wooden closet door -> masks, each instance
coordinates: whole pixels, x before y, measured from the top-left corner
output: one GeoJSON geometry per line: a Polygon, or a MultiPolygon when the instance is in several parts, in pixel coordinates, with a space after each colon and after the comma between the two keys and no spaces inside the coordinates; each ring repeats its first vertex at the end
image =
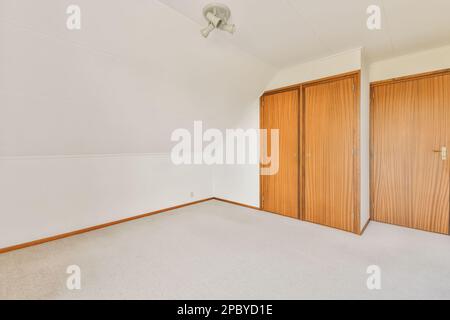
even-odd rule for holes
{"type": "Polygon", "coordinates": [[[443,159],[439,150],[443,147],[449,148],[450,114],[450,74],[444,74],[379,85],[372,87],[372,199],[373,220],[429,231],[448,234],[449,230],[449,179],[449,161],[443,159]]]}
{"type": "Polygon", "coordinates": [[[307,86],[304,90],[304,101],[305,123],[304,137],[305,141],[305,166],[304,170],[305,182],[305,195],[304,214],[305,220],[316,223],[352,232],[358,232],[355,225],[354,212],[354,195],[357,191],[354,187],[354,142],[356,127],[356,101],[355,92],[357,83],[355,76],[307,86]]]}
{"type": "Polygon", "coordinates": [[[298,154],[299,138],[299,89],[264,96],[261,109],[261,129],[267,129],[268,141],[267,147],[268,151],[262,149],[268,156],[272,156],[270,153],[272,141],[270,141],[270,129],[279,129],[279,171],[274,175],[261,175],[261,206],[263,210],[295,218],[298,218],[298,206],[299,192],[298,188],[299,158],[298,154]]]}

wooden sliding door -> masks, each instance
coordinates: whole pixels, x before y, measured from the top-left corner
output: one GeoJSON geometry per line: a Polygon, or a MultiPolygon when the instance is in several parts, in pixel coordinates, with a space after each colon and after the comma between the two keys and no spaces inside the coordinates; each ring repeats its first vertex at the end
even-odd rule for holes
{"type": "Polygon", "coordinates": [[[299,89],[292,90],[263,96],[261,106],[261,129],[268,129],[268,139],[267,148],[260,151],[271,157],[275,156],[270,153],[272,145],[276,141],[271,141],[271,129],[279,129],[279,161],[278,172],[272,175],[261,175],[261,208],[266,211],[272,212],[291,217],[298,218],[299,185],[299,158],[298,154],[299,140],[299,89]]]}
{"type": "Polygon", "coordinates": [[[450,73],[433,74],[372,85],[372,101],[371,105],[372,125],[372,219],[377,221],[445,234],[449,233],[449,163],[447,150],[450,146],[450,73]]]}
{"type": "Polygon", "coordinates": [[[355,171],[358,152],[355,148],[358,134],[358,91],[359,75],[345,77],[303,86],[304,112],[304,186],[304,220],[352,232],[359,233],[359,223],[356,219],[355,212],[355,199],[359,191],[355,181],[355,171]]]}

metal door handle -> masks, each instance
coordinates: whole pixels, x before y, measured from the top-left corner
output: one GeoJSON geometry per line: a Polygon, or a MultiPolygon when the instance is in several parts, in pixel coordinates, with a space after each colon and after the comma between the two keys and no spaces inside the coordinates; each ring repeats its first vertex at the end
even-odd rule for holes
{"type": "Polygon", "coordinates": [[[433,150],[433,152],[438,153],[442,154],[441,155],[441,160],[447,160],[448,156],[448,152],[446,147],[442,146],[440,150],[433,150]]]}

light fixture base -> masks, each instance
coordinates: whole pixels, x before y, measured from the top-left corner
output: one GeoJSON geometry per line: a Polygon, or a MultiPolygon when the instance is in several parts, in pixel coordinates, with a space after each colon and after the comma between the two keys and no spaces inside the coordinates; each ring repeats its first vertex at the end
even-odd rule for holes
{"type": "Polygon", "coordinates": [[[207,18],[208,13],[211,13],[217,17],[221,19],[223,24],[226,24],[229,19],[231,15],[231,11],[230,10],[226,5],[215,3],[208,5],[204,7],[203,11],[203,15],[207,21],[209,21],[207,18]]]}

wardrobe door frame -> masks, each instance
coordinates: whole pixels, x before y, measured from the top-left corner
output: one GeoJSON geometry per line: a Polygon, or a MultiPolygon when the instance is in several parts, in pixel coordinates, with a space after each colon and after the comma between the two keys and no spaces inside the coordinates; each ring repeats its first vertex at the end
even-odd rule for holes
{"type": "MultiPolygon", "coordinates": [[[[308,87],[322,84],[347,79],[353,79],[354,89],[354,104],[353,108],[354,113],[353,142],[353,175],[352,179],[353,189],[352,195],[353,201],[353,233],[360,234],[360,156],[360,70],[348,73],[308,82],[302,85],[302,111],[303,117],[302,128],[305,128],[305,116],[306,110],[305,95],[305,91],[308,87]]],[[[301,220],[305,220],[305,190],[304,186],[306,174],[305,173],[305,166],[303,165],[301,169],[302,171],[302,185],[303,183],[302,203],[300,208],[301,216],[301,220]]],[[[304,146],[306,139],[306,133],[303,129],[302,143],[304,146]]],[[[305,154],[303,151],[302,156],[302,163],[305,164],[305,154]]],[[[336,227],[328,226],[327,227],[335,228],[336,227]]]]}
{"type": "MultiPolygon", "coordinates": [[[[263,115],[264,97],[272,95],[282,93],[290,91],[297,91],[298,100],[297,102],[299,119],[298,120],[298,141],[297,152],[299,161],[298,168],[298,190],[299,194],[297,208],[297,212],[298,214],[297,219],[301,219],[300,204],[303,192],[301,188],[301,163],[303,162],[302,155],[302,148],[301,150],[302,142],[301,136],[302,124],[302,109],[303,109],[301,104],[302,100],[302,91],[300,85],[297,85],[273,90],[265,92],[260,98],[260,107],[259,111],[260,123],[260,129],[264,129],[263,122],[263,115]]],[[[264,211],[263,204],[263,181],[261,173],[263,167],[260,160],[259,167],[259,209],[264,211]]],[[[269,212],[274,214],[281,215],[288,218],[293,218],[276,212],[269,212]]]]}
{"type": "MultiPolygon", "coordinates": [[[[354,189],[353,196],[353,206],[354,224],[353,233],[361,234],[360,221],[360,86],[360,70],[354,71],[302,83],[273,90],[267,91],[260,97],[260,128],[263,128],[262,118],[262,109],[265,96],[280,93],[287,91],[298,90],[299,92],[298,96],[299,100],[298,104],[299,108],[299,126],[298,130],[299,138],[299,144],[298,148],[299,156],[299,166],[298,170],[299,174],[298,181],[299,199],[298,204],[299,220],[305,221],[305,154],[304,150],[305,138],[305,100],[304,92],[307,87],[329,82],[350,78],[354,78],[354,84],[355,88],[354,93],[354,124],[353,133],[354,131],[353,142],[354,155],[353,168],[353,185],[354,189]]],[[[262,187],[261,171],[260,173],[260,209],[263,210],[262,201],[263,192],[262,187]]],[[[260,163],[260,172],[262,167],[260,163]]]]}
{"type": "MultiPolygon", "coordinates": [[[[387,84],[393,84],[407,81],[425,79],[423,78],[433,77],[441,75],[450,75],[450,68],[446,68],[448,69],[443,69],[434,71],[416,74],[393,78],[385,80],[371,82],[370,85],[370,187],[370,219],[374,221],[374,194],[375,188],[373,183],[374,181],[374,169],[373,160],[374,152],[373,154],[374,138],[374,129],[373,104],[374,92],[373,88],[379,86],[387,84]]],[[[429,232],[435,233],[431,231],[425,231],[429,232]]],[[[416,230],[421,230],[419,229],[413,229],[416,230]]]]}

